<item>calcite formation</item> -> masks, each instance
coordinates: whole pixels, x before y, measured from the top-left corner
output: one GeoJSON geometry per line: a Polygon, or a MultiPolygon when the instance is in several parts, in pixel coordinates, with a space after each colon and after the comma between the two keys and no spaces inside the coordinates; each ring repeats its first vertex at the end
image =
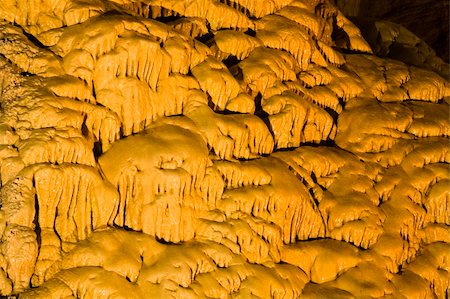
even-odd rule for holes
{"type": "MultiPolygon", "coordinates": [[[[449,107],[450,89],[444,68],[411,66],[402,61],[377,57],[358,29],[329,0],[29,0],[0,1],[0,79],[0,295],[27,298],[445,298],[450,295],[450,188],[449,107]]],[[[386,27],[381,27],[383,41],[393,43],[399,34],[386,27]]]]}

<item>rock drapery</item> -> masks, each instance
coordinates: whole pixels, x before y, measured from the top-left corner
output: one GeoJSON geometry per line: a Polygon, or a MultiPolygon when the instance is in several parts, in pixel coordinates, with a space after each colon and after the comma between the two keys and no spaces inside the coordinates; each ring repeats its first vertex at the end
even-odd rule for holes
{"type": "Polygon", "coordinates": [[[216,1],[212,0],[43,0],[21,1],[9,0],[0,2],[0,182],[0,294],[34,298],[330,298],[445,298],[449,295],[450,223],[449,83],[438,72],[375,56],[357,27],[327,0],[216,1]]]}

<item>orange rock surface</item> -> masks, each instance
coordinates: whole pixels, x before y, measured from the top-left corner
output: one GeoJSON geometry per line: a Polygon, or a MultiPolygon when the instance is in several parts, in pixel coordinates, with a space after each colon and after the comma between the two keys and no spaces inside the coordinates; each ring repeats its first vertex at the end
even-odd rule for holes
{"type": "MultiPolygon", "coordinates": [[[[29,0],[5,0],[0,2],[0,203],[0,295],[29,298],[447,298],[450,294],[450,154],[449,83],[441,73],[376,56],[357,28],[328,0],[29,0]]],[[[399,36],[387,24],[383,30],[383,41],[388,42],[399,36]]]]}

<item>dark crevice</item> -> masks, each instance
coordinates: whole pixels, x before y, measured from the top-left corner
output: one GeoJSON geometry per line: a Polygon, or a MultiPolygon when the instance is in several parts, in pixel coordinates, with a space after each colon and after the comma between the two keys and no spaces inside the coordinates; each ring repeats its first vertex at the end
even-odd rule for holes
{"type": "Polygon", "coordinates": [[[255,37],[256,35],[256,31],[253,31],[255,30],[249,28],[248,30],[244,32],[246,34],[250,36],[255,37]]]}
{"type": "Polygon", "coordinates": [[[30,77],[28,76],[33,76],[35,75],[31,73],[26,71],[24,71],[20,72],[21,77],[22,76],[25,76],[30,77]]]}
{"type": "MultiPolygon", "coordinates": [[[[308,191],[314,201],[315,205],[318,207],[320,202],[319,201],[316,197],[312,188],[308,188],[308,191]]],[[[318,186],[320,186],[319,184],[318,186]]]]}
{"type": "Polygon", "coordinates": [[[317,184],[317,178],[314,172],[311,172],[310,175],[311,179],[317,184]]]}
{"type": "Polygon", "coordinates": [[[299,148],[297,147],[287,147],[285,148],[278,148],[277,147],[276,152],[291,152],[296,150],[297,149],[299,148]]]}
{"type": "Polygon", "coordinates": [[[350,41],[348,36],[346,32],[341,28],[336,25],[334,21],[333,24],[333,31],[331,37],[334,42],[335,42],[336,46],[340,48],[347,49],[350,45],[350,41]]]}
{"type": "Polygon", "coordinates": [[[241,81],[243,80],[243,74],[242,70],[239,66],[238,64],[234,65],[229,68],[229,71],[236,80],[241,81]]]}
{"type": "Polygon", "coordinates": [[[156,20],[163,23],[167,23],[174,22],[182,18],[179,16],[175,16],[175,15],[173,16],[164,16],[158,17],[154,20],[156,20]]]}
{"type": "Polygon", "coordinates": [[[334,110],[328,107],[324,107],[323,109],[333,118],[334,122],[335,123],[336,123],[339,116],[339,114],[334,110]]]}
{"type": "MultiPolygon", "coordinates": [[[[38,197],[36,193],[34,197],[35,199],[35,216],[33,222],[33,223],[35,227],[36,239],[38,246],[40,249],[41,243],[41,229],[39,223],[39,206],[38,197]]],[[[33,187],[35,183],[33,178],[33,180],[33,187]]]]}
{"type": "Polygon", "coordinates": [[[82,135],[86,137],[89,135],[89,130],[86,125],[86,122],[87,116],[85,113],[82,125],[81,130],[82,135]]]}
{"type": "Polygon", "coordinates": [[[306,142],[300,144],[300,147],[303,146],[319,147],[320,146],[334,147],[335,145],[335,141],[330,139],[326,140],[323,140],[318,143],[306,142]]]}
{"type": "Polygon", "coordinates": [[[157,241],[162,244],[167,245],[176,245],[179,243],[175,243],[173,242],[167,241],[162,238],[155,237],[156,241],[157,241]]]}
{"type": "Polygon", "coordinates": [[[98,160],[98,159],[102,154],[103,152],[102,147],[102,143],[99,141],[95,142],[94,143],[93,151],[95,159],[98,160]]]}
{"type": "MultiPolygon", "coordinates": [[[[129,232],[134,232],[136,231],[131,228],[125,225],[123,225],[123,227],[117,225],[113,225],[117,228],[119,228],[129,232]]],[[[125,219],[125,214],[124,217],[125,219]]]]}
{"type": "Polygon", "coordinates": [[[116,16],[123,15],[123,12],[120,11],[116,9],[112,9],[110,10],[109,10],[103,13],[102,16],[116,16]]]}
{"type": "Polygon", "coordinates": [[[259,91],[258,93],[254,98],[255,104],[255,114],[263,114],[263,113],[267,114],[264,110],[263,112],[262,103],[262,95],[259,91]]]}
{"type": "Polygon", "coordinates": [[[259,91],[255,98],[254,97],[255,105],[255,111],[254,115],[260,118],[264,123],[268,129],[273,139],[275,139],[274,135],[275,136],[273,128],[269,120],[269,114],[265,111],[263,110],[262,105],[262,95],[259,91]]]}
{"type": "Polygon", "coordinates": [[[222,115],[232,115],[241,114],[240,112],[232,111],[231,111],[227,109],[224,110],[220,111],[218,111],[214,110],[214,113],[222,115]]]}
{"type": "MultiPolygon", "coordinates": [[[[92,83],[92,94],[95,99],[97,98],[96,95],[96,89],[93,81],[92,83]]],[[[97,105],[100,105],[100,103],[97,103],[97,105]]]]}
{"type": "Polygon", "coordinates": [[[195,39],[197,40],[204,44],[206,44],[211,40],[214,38],[214,34],[210,32],[208,32],[208,33],[198,37],[195,39]]]}
{"type": "Polygon", "coordinates": [[[27,37],[27,39],[35,45],[39,47],[40,48],[47,49],[48,51],[49,47],[47,46],[46,46],[39,41],[36,37],[28,33],[24,30],[22,30],[23,34],[27,37]]]}
{"type": "Polygon", "coordinates": [[[231,66],[237,65],[240,61],[237,57],[233,55],[229,55],[227,58],[222,61],[227,67],[228,68],[233,67],[231,66]]]}
{"type": "Polygon", "coordinates": [[[262,105],[262,97],[261,92],[260,94],[259,91],[254,100],[255,100],[255,112],[254,114],[260,118],[265,124],[269,130],[272,135],[273,137],[274,135],[273,129],[272,127],[269,120],[269,114],[265,111],[263,110],[262,105]]]}
{"type": "Polygon", "coordinates": [[[342,54],[346,55],[353,54],[359,54],[364,53],[368,54],[366,52],[362,52],[357,50],[353,50],[343,47],[342,48],[339,46],[335,46],[337,47],[331,47],[336,50],[342,54]]]}

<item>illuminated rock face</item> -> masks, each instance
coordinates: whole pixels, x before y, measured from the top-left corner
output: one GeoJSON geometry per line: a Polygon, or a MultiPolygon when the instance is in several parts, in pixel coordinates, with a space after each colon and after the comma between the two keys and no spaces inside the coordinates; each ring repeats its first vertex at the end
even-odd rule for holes
{"type": "Polygon", "coordinates": [[[22,298],[226,298],[233,297],[246,298],[447,298],[450,281],[450,222],[449,83],[435,72],[376,57],[356,26],[327,1],[274,0],[270,1],[159,0],[61,1],[1,1],[0,13],[5,19],[0,25],[0,176],[1,182],[0,236],[0,295],[20,294],[22,298]]]}

